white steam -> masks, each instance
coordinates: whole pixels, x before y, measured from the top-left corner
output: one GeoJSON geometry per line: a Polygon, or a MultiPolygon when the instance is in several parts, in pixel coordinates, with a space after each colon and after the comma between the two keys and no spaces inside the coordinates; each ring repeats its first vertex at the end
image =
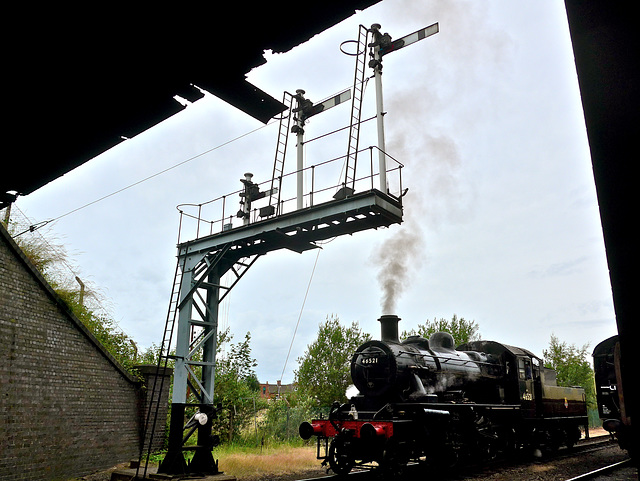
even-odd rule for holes
{"type": "MultiPolygon", "coordinates": [[[[440,33],[407,51],[405,63],[423,61],[430,73],[428,77],[410,77],[410,81],[396,78],[393,83],[389,83],[391,73],[386,74],[385,103],[388,153],[404,164],[402,184],[410,189],[404,199],[404,223],[399,227],[392,227],[396,233],[376,249],[370,260],[379,267],[377,278],[380,285],[382,314],[395,314],[398,300],[416,275],[425,275],[421,270],[427,259],[428,248],[425,236],[443,224],[466,222],[473,214],[475,195],[472,180],[463,178],[464,162],[457,144],[458,136],[464,140],[467,131],[474,129],[478,113],[466,110],[464,97],[473,94],[478,84],[486,81],[479,76],[480,65],[491,64],[498,68],[510,54],[510,39],[486,23],[486,8],[475,2],[454,1],[443,4],[426,4],[418,16],[425,19],[423,23],[439,22],[440,33]],[[446,58],[466,59],[464,71],[454,71],[446,58]],[[456,138],[441,133],[456,130],[456,138]],[[448,124],[455,118],[455,128],[448,124]],[[443,90],[442,84],[452,87],[443,90]]],[[[400,25],[407,11],[416,15],[416,4],[411,2],[411,8],[402,8],[404,0],[397,0],[398,8],[393,10],[398,18],[390,19],[392,25],[382,25],[384,31],[393,25],[400,25]]],[[[389,32],[394,38],[407,32],[389,32]]]]}

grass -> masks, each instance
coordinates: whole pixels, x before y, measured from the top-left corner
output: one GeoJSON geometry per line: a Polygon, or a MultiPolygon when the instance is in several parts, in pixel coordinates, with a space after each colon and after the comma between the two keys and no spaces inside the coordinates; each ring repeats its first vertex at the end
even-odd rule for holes
{"type": "MultiPolygon", "coordinates": [[[[320,469],[320,461],[316,459],[316,445],[302,446],[297,443],[290,445],[285,443],[267,446],[260,446],[222,445],[213,449],[213,457],[219,461],[219,469],[225,473],[234,476],[241,481],[249,481],[302,472],[314,469],[320,469]]],[[[157,453],[150,458],[150,464],[157,465],[164,457],[164,453],[157,453]]],[[[187,453],[189,459],[193,453],[187,453]]]]}
{"type": "Polygon", "coordinates": [[[284,446],[256,448],[222,447],[214,449],[214,456],[219,459],[220,470],[241,480],[259,479],[268,475],[273,476],[278,476],[320,468],[320,462],[316,458],[316,446],[294,447],[283,445],[284,446]]]}

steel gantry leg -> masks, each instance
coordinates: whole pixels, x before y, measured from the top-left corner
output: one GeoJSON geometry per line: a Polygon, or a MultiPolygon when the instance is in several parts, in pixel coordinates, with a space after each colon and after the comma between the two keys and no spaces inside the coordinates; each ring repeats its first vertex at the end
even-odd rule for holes
{"type": "Polygon", "coordinates": [[[212,433],[212,422],[218,413],[214,401],[216,355],[218,338],[218,320],[219,304],[257,259],[258,254],[242,259],[234,259],[230,243],[221,246],[212,252],[186,254],[178,261],[184,264],[182,275],[177,315],[178,321],[174,358],[175,362],[168,451],[158,470],[161,474],[217,474],[218,466],[211,452],[218,439],[212,433]],[[188,448],[194,451],[193,459],[188,463],[184,459],[185,443],[197,430],[197,444],[188,448]],[[223,286],[220,281],[228,271],[235,276],[230,286],[223,286]]]}

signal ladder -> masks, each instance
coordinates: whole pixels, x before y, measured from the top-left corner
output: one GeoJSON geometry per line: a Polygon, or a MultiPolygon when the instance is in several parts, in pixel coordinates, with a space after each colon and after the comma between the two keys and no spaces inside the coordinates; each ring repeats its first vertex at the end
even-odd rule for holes
{"type": "Polygon", "coordinates": [[[349,133],[345,170],[344,187],[353,192],[354,190],[359,139],[359,133],[361,118],[366,62],[367,42],[369,31],[366,27],[360,25],[357,43],[355,71],[349,133]]]}
{"type": "Polygon", "coordinates": [[[280,214],[280,195],[282,186],[282,182],[285,158],[291,123],[291,119],[293,116],[293,104],[295,96],[285,91],[283,97],[283,104],[288,108],[288,113],[282,115],[280,119],[272,178],[268,212],[269,215],[276,214],[280,214]],[[278,207],[274,207],[274,200],[276,205],[278,207]]]}

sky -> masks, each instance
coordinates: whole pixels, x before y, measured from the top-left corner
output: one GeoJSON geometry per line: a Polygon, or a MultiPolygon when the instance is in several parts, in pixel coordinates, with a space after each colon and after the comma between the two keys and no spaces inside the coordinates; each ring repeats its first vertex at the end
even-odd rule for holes
{"type": "MultiPolygon", "coordinates": [[[[298,359],[317,335],[319,324],[333,314],[345,324],[354,322],[377,339],[384,292],[379,277],[389,259],[402,264],[401,288],[390,307],[402,320],[399,329],[409,331],[425,321],[456,316],[477,322],[481,338],[529,349],[541,357],[553,334],[562,342],[591,348],[617,332],[592,168],[566,15],[563,2],[455,1],[414,2],[406,0],[385,0],[281,55],[265,51],[266,64],[251,71],[247,80],[276,98],[301,88],[314,103],[353,86],[354,58],[339,51],[342,42],[357,38],[359,25],[379,24],[394,40],[438,21],[440,33],[384,57],[383,82],[386,151],[403,164],[404,214],[403,224],[340,237],[302,254],[281,250],[262,256],[220,306],[221,321],[239,342],[250,331],[252,354],[258,363],[256,370],[260,382],[292,382],[298,359]]],[[[57,219],[41,230],[66,246],[76,274],[100,292],[104,305],[124,332],[133,338],[141,350],[161,342],[175,271],[179,221],[178,204],[204,202],[238,190],[245,172],[252,172],[257,183],[270,180],[279,123],[263,124],[209,94],[170,119],[117,146],[31,194],[18,199],[16,206],[33,223],[57,219]]],[[[305,128],[306,140],[348,125],[350,110],[347,102],[312,118],[305,128]]],[[[305,145],[306,165],[346,154],[347,137],[336,135],[305,145]]],[[[364,90],[364,118],[374,113],[374,89],[371,81],[364,90]]],[[[361,128],[360,147],[377,143],[372,121],[361,128]]],[[[291,137],[284,171],[295,171],[295,141],[291,137]]]]}

